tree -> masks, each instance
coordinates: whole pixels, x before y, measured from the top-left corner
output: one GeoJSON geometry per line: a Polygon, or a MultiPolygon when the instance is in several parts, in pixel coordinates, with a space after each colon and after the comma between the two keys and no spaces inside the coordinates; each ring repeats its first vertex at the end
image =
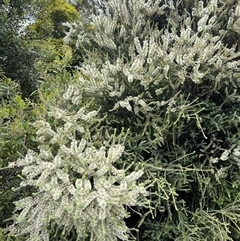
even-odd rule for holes
{"type": "MultiPolygon", "coordinates": [[[[65,35],[66,28],[64,25],[65,22],[81,21],[81,17],[75,7],[69,4],[64,0],[57,0],[51,1],[43,0],[41,1],[36,1],[32,3],[32,22],[27,26],[26,31],[26,37],[30,43],[30,45],[38,49],[40,54],[36,62],[39,69],[40,75],[40,79],[43,80],[41,74],[47,72],[43,69],[50,69],[49,66],[55,65],[55,60],[57,61],[58,58],[64,58],[65,53],[62,52],[62,50],[67,49],[69,50],[69,46],[64,43],[63,38],[65,35]]],[[[73,49],[72,50],[71,58],[68,63],[65,67],[72,73],[75,65],[79,63],[79,56],[77,56],[75,52],[80,52],[73,49]]]]}
{"type": "Polygon", "coordinates": [[[55,53],[59,49],[61,49],[63,44],[62,38],[64,35],[64,27],[61,23],[68,21],[73,21],[81,18],[74,7],[68,4],[64,0],[46,1],[35,1],[31,2],[22,0],[20,1],[13,1],[1,2],[0,10],[1,14],[0,20],[1,22],[0,32],[1,36],[0,41],[0,67],[5,75],[20,84],[23,96],[28,98],[38,88],[40,75],[41,75],[40,70],[36,68],[36,63],[44,59],[46,45],[55,46],[55,53]]]}
{"type": "Polygon", "coordinates": [[[38,75],[36,68],[35,70],[34,62],[37,56],[37,54],[34,49],[29,48],[28,43],[22,38],[21,33],[23,27],[22,24],[25,18],[24,5],[25,1],[9,1],[8,4],[1,3],[0,8],[0,49],[0,68],[5,76],[11,79],[20,84],[23,96],[28,98],[36,88],[38,75]]]}
{"type": "Polygon", "coordinates": [[[131,240],[131,234],[138,240],[156,241],[189,240],[239,240],[240,219],[239,173],[240,141],[239,105],[240,83],[239,53],[231,33],[238,34],[239,6],[237,2],[216,0],[196,1],[189,5],[190,1],[108,0],[95,10],[87,23],[86,11],[81,12],[84,22],[68,24],[69,28],[65,41],[76,41],[76,46],[82,45],[84,60],[77,76],[70,81],[58,103],[50,104],[47,115],[35,123],[39,151],[30,150],[26,156],[11,164],[10,167],[22,167],[24,179],[20,186],[32,185],[37,191],[31,196],[26,197],[16,202],[18,214],[13,217],[13,224],[9,228],[10,235],[17,236],[25,235],[29,240],[48,240],[57,225],[62,235],[75,240],[131,240]],[[227,16],[228,22],[222,20],[223,16],[227,16]],[[188,11],[182,10],[185,3],[188,11]]]}
{"type": "Polygon", "coordinates": [[[32,35],[32,38],[48,39],[49,38],[58,39],[62,39],[65,35],[64,30],[65,32],[65,28],[62,23],[68,22],[72,22],[76,20],[80,20],[80,16],[76,9],[72,5],[68,4],[65,0],[56,0],[50,1],[44,0],[42,1],[36,1],[34,8],[38,11],[33,15],[34,20],[33,23],[28,26],[28,34],[32,35]]]}

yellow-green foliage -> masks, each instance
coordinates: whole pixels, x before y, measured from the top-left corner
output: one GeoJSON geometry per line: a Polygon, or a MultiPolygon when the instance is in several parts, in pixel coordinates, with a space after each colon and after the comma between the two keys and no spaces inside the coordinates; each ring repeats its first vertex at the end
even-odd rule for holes
{"type": "Polygon", "coordinates": [[[2,227],[6,224],[3,221],[8,218],[13,208],[13,201],[22,196],[21,192],[12,192],[11,187],[19,182],[18,175],[19,170],[16,169],[11,171],[4,169],[8,164],[11,161],[15,160],[25,154],[28,148],[32,148],[35,149],[35,139],[34,141],[35,132],[33,126],[29,123],[31,122],[44,113],[44,108],[42,105],[33,103],[29,100],[22,99],[19,89],[19,86],[14,82],[3,76],[0,79],[0,148],[0,227],[2,227]]]}
{"type": "Polygon", "coordinates": [[[55,38],[60,38],[64,37],[64,27],[62,24],[65,22],[70,22],[81,19],[79,14],[75,7],[69,4],[64,0],[55,0],[51,1],[46,1],[38,3],[39,5],[39,12],[36,19],[34,23],[28,26],[28,28],[33,35],[33,36],[37,36],[41,39],[52,37],[55,38]]]}

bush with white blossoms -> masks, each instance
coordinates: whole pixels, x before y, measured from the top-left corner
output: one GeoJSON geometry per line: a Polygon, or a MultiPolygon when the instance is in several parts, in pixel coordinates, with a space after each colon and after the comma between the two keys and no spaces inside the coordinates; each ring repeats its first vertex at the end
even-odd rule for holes
{"type": "MultiPolygon", "coordinates": [[[[27,156],[11,165],[22,166],[23,179],[21,186],[34,186],[36,190],[31,197],[20,200],[16,203],[17,213],[12,226],[9,228],[11,236],[25,235],[28,241],[44,241],[49,239],[49,232],[54,233],[54,224],[66,233],[70,232],[73,240],[109,241],[114,240],[129,240],[132,234],[138,241],[186,241],[239,240],[240,221],[240,180],[239,176],[240,114],[240,56],[239,27],[240,7],[238,1],[228,0],[206,0],[202,1],[180,0],[111,0],[93,1],[89,0],[78,5],[82,18],[82,22],[64,23],[70,29],[63,40],[81,49],[82,63],[78,73],[68,82],[62,99],[52,107],[49,103],[49,110],[46,118],[35,123],[39,150],[29,151],[27,156]]],[[[68,0],[73,4],[77,4],[76,0],[68,0]]]]}
{"type": "Polygon", "coordinates": [[[77,139],[73,134],[78,130],[83,134],[85,131],[83,127],[75,121],[80,119],[86,121],[98,113],[93,111],[84,116],[83,110],[80,115],[62,115],[61,111],[54,109],[54,112],[50,112],[53,117],[66,123],[62,126],[54,130],[47,121],[39,121],[34,124],[38,128],[37,135],[37,139],[39,143],[39,152],[35,152],[30,150],[26,156],[15,163],[11,163],[10,167],[22,167],[22,174],[24,178],[21,183],[21,187],[31,186],[36,189],[32,196],[24,198],[16,202],[16,210],[21,212],[16,216],[14,225],[9,227],[10,234],[16,234],[20,236],[27,236],[28,241],[39,240],[46,241],[51,240],[49,236],[50,232],[49,228],[52,223],[56,224],[62,229],[64,233],[70,233],[72,229],[76,230],[77,238],[83,240],[90,235],[90,240],[108,241],[117,239],[128,240],[129,230],[124,221],[129,215],[125,208],[128,206],[134,206],[146,204],[147,192],[143,184],[137,184],[138,179],[144,174],[142,170],[129,172],[125,169],[121,169],[116,166],[119,161],[124,162],[121,157],[125,147],[121,144],[114,143],[115,136],[111,142],[97,149],[89,139],[81,138],[77,139]]]}

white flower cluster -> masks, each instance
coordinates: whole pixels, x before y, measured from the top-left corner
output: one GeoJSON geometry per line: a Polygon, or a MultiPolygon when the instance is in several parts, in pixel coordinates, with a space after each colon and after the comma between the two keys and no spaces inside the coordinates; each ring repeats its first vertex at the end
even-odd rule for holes
{"type": "Polygon", "coordinates": [[[238,166],[240,170],[240,145],[238,146],[237,147],[233,149],[233,153],[231,154],[233,154],[233,158],[236,162],[236,163],[238,166]]]}
{"type": "Polygon", "coordinates": [[[119,144],[114,144],[107,150],[103,145],[99,150],[84,139],[78,140],[72,140],[71,143],[61,144],[55,157],[51,151],[40,148],[40,153],[29,151],[25,158],[19,160],[14,165],[23,166],[22,173],[25,178],[21,183],[21,186],[33,186],[38,190],[32,197],[28,197],[16,202],[16,209],[20,211],[19,215],[16,217],[15,222],[9,229],[11,235],[28,235],[27,241],[49,241],[49,234],[48,225],[52,222],[56,223],[60,227],[67,230],[75,229],[79,239],[89,235],[92,240],[101,241],[105,240],[108,241],[120,239],[127,240],[129,231],[123,220],[129,216],[124,206],[130,206],[143,205],[147,191],[143,185],[138,185],[137,181],[143,174],[142,170],[134,171],[128,174],[125,169],[119,169],[114,166],[121,156],[124,150],[124,146],[119,144]]]}
{"type": "MultiPolygon", "coordinates": [[[[225,31],[216,29],[218,18],[224,11],[224,7],[220,13],[215,13],[219,3],[219,0],[211,0],[205,7],[202,0],[200,1],[197,8],[193,10],[193,16],[198,18],[196,30],[192,29],[193,17],[185,17],[179,27],[169,24],[168,28],[164,30],[159,30],[150,26],[149,22],[150,16],[156,15],[161,16],[169,5],[164,3],[164,1],[142,0],[123,1],[115,0],[110,0],[103,3],[108,11],[101,10],[99,14],[93,15],[91,21],[95,27],[95,31],[84,32],[88,41],[93,42],[99,46],[96,50],[96,53],[101,52],[101,59],[89,58],[86,61],[81,70],[84,78],[80,77],[79,83],[80,83],[79,89],[85,88],[86,91],[98,94],[107,94],[111,97],[115,96],[120,97],[127,91],[126,87],[127,83],[133,84],[138,80],[146,91],[153,85],[157,95],[163,92],[162,84],[167,81],[174,90],[189,81],[199,84],[208,80],[217,82],[219,86],[224,79],[229,78],[229,74],[234,74],[239,65],[239,61],[231,60],[235,54],[234,49],[230,49],[223,45],[222,40],[225,31]],[[108,59],[114,53],[114,58],[108,59]],[[101,63],[97,67],[96,63],[101,63]]],[[[79,38],[82,38],[83,34],[79,32],[79,38]]],[[[69,40],[71,37],[71,30],[68,35],[69,40]]],[[[238,6],[235,15],[239,13],[238,6]]],[[[73,25],[70,29],[74,29],[73,25]]]]}
{"type": "Polygon", "coordinates": [[[32,186],[37,191],[33,195],[16,202],[16,209],[19,213],[14,219],[13,225],[9,227],[10,235],[16,236],[26,235],[28,241],[50,241],[49,233],[53,231],[48,228],[51,223],[57,224],[62,230],[75,230],[79,239],[89,237],[94,241],[128,240],[129,230],[125,224],[124,219],[128,217],[127,206],[141,206],[147,202],[146,196],[148,195],[144,184],[138,184],[138,180],[143,174],[143,170],[127,171],[128,167],[121,168],[124,164],[124,159],[121,160],[124,149],[124,138],[119,135],[114,134],[110,136],[109,133],[103,134],[99,131],[98,125],[101,120],[98,116],[100,109],[96,111],[89,108],[89,103],[85,105],[81,102],[75,102],[77,94],[81,100],[81,93],[74,85],[70,85],[63,96],[67,107],[70,102],[70,107],[65,109],[55,106],[50,107],[46,120],[39,120],[34,123],[36,130],[36,139],[39,143],[37,152],[29,150],[26,156],[9,165],[9,167],[22,167],[22,175],[24,179],[20,182],[20,187],[32,186]]]}
{"type": "Polygon", "coordinates": [[[238,5],[233,13],[233,15],[228,19],[228,23],[227,25],[228,29],[230,29],[238,33],[239,35],[240,33],[240,2],[238,2],[238,5]]]}
{"type": "Polygon", "coordinates": [[[213,163],[218,163],[220,161],[225,161],[229,160],[230,157],[233,161],[234,159],[235,164],[240,168],[240,146],[237,146],[234,148],[224,150],[220,157],[210,157],[210,162],[213,163]]]}

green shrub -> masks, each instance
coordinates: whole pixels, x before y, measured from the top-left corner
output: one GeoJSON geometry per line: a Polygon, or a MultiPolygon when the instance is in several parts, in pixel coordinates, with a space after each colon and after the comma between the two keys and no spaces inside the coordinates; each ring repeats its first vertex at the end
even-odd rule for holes
{"type": "Polygon", "coordinates": [[[12,187],[19,185],[20,181],[19,177],[17,177],[21,172],[20,168],[12,169],[6,169],[7,164],[27,154],[27,149],[31,148],[36,149],[35,139],[34,141],[35,132],[34,127],[29,123],[33,122],[40,113],[39,108],[37,105],[28,100],[23,100],[20,94],[20,87],[13,81],[3,76],[0,79],[1,84],[0,85],[0,226],[1,228],[5,227],[8,222],[4,222],[12,215],[14,208],[13,202],[21,198],[28,193],[26,190],[19,190],[13,193],[12,187]]]}
{"type": "MultiPolygon", "coordinates": [[[[239,79],[240,75],[239,53],[236,47],[235,36],[240,33],[236,27],[240,13],[238,5],[216,0],[196,1],[190,6],[188,1],[154,1],[136,0],[128,1],[110,0],[102,2],[103,8],[97,9],[96,14],[91,16],[91,32],[88,25],[81,22],[78,26],[69,24],[69,33],[64,40],[69,41],[76,39],[76,45],[87,46],[84,63],[76,79],[71,80],[62,98],[48,106],[48,114],[36,123],[38,150],[29,150],[26,156],[12,163],[10,167],[23,167],[21,186],[32,185],[36,190],[32,196],[26,197],[16,202],[18,214],[13,217],[14,224],[8,228],[11,236],[24,236],[28,240],[49,240],[57,225],[65,237],[71,235],[72,240],[84,239],[96,241],[109,240],[131,240],[130,231],[137,240],[158,241],[187,240],[238,240],[240,227],[239,167],[240,163],[239,103],[240,85],[239,79]],[[229,16],[227,22],[222,20],[223,16],[229,16]],[[188,8],[184,12],[184,3],[188,8]]],[[[80,14],[85,19],[86,10],[80,14]]]]}

